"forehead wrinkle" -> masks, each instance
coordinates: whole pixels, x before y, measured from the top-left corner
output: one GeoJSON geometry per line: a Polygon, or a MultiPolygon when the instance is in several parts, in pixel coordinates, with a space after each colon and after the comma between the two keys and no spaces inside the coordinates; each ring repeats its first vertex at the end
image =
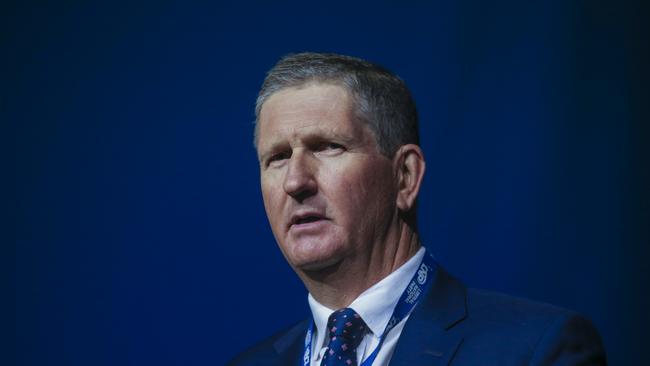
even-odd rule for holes
{"type": "Polygon", "coordinates": [[[347,142],[355,139],[356,134],[356,130],[348,131],[348,129],[337,126],[324,126],[320,123],[315,121],[298,127],[286,126],[281,127],[282,133],[276,140],[270,142],[270,150],[279,145],[286,143],[293,146],[299,146],[310,141],[321,139],[323,138],[341,140],[347,142]]]}

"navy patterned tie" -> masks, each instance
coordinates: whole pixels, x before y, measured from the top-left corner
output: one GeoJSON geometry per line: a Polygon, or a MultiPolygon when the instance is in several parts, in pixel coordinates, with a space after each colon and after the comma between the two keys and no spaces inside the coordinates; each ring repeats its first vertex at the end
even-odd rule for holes
{"type": "Polygon", "coordinates": [[[332,313],[329,317],[327,327],[328,327],[329,339],[328,348],[325,353],[321,362],[321,366],[357,366],[356,349],[363,337],[366,329],[366,325],[359,315],[352,308],[343,308],[332,313]]]}

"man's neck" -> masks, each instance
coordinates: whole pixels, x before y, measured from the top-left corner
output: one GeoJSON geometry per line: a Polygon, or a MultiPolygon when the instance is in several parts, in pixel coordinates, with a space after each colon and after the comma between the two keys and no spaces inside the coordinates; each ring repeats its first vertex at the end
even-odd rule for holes
{"type": "Polygon", "coordinates": [[[416,254],[421,245],[417,233],[408,229],[401,231],[398,240],[394,240],[393,245],[387,244],[373,246],[378,249],[361,258],[350,258],[319,271],[313,272],[303,272],[299,274],[310,293],[317,301],[331,309],[338,309],[346,307],[350,304],[363,292],[386,277],[405,263],[416,254]]]}

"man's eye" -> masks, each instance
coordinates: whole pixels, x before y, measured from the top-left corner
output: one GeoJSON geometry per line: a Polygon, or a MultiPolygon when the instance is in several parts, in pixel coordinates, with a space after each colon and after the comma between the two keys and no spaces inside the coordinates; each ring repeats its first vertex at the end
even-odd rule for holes
{"type": "Polygon", "coordinates": [[[320,151],[333,151],[342,150],[345,148],[341,145],[336,143],[331,142],[327,142],[320,145],[318,149],[320,151]]]}
{"type": "Polygon", "coordinates": [[[331,150],[334,149],[343,149],[343,146],[339,144],[333,143],[329,143],[327,146],[327,148],[331,150]]]}
{"type": "Polygon", "coordinates": [[[287,159],[290,157],[290,153],[286,152],[282,152],[272,155],[267,161],[267,165],[271,165],[275,163],[277,164],[277,163],[287,159]]]}

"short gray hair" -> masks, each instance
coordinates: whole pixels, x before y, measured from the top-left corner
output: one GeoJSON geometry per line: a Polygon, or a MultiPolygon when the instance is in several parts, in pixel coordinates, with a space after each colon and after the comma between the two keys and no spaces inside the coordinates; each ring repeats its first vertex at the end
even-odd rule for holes
{"type": "Polygon", "coordinates": [[[368,125],[375,136],[380,152],[391,158],[401,146],[407,144],[419,145],[418,116],[414,100],[404,81],[397,76],[381,66],[353,57],[328,53],[299,53],[286,55],[268,72],[257,98],[255,111],[256,121],[254,142],[257,147],[260,112],[265,101],[274,93],[285,88],[302,86],[313,82],[340,85],[347,89],[353,100],[352,112],[354,118],[368,125]]]}

